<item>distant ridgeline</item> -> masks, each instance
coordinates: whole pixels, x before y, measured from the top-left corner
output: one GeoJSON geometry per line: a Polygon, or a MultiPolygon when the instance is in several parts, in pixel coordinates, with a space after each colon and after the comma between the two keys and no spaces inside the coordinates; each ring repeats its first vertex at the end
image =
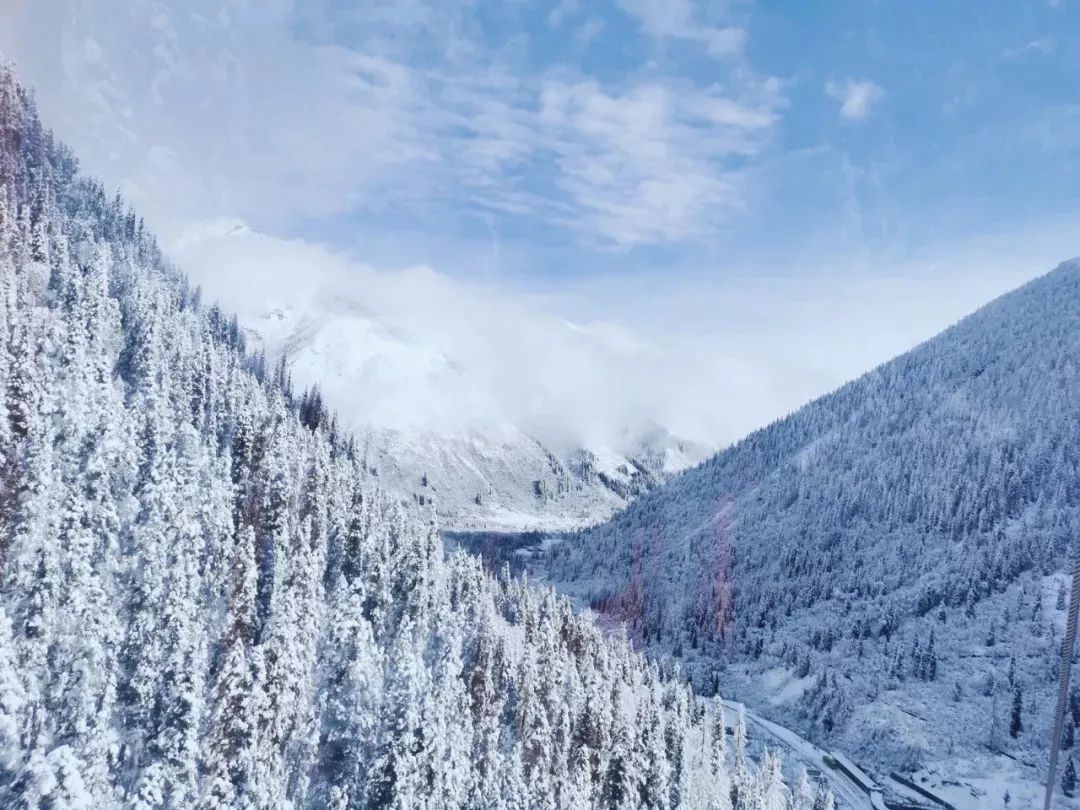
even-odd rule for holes
{"type": "MultiPolygon", "coordinates": [[[[0,83],[0,807],[69,808],[150,807],[518,808],[651,807],[776,808],[788,797],[776,758],[749,763],[742,735],[727,753],[721,713],[618,640],[607,639],[550,592],[487,576],[472,556],[444,556],[436,532],[378,493],[316,399],[292,395],[285,373],[266,374],[231,322],[169,266],[138,218],[78,173],[76,160],[39,124],[31,97],[2,66],[0,83]]],[[[795,793],[800,809],[825,804],[804,781],[795,793]]]]}
{"type": "MultiPolygon", "coordinates": [[[[770,713],[829,737],[845,731],[847,748],[888,758],[941,754],[963,746],[1045,751],[1064,593],[1060,575],[1080,527],[1080,264],[1071,262],[992,303],[927,343],[754,434],[637,502],[606,524],[582,532],[553,548],[546,562],[549,581],[627,623],[634,640],[681,659],[700,687],[711,689],[725,665],[734,664],[746,677],[738,693],[776,703],[770,713]],[[785,669],[791,692],[770,694],[759,676],[785,669]],[[906,717],[893,704],[913,700],[906,717]]],[[[1080,695],[1073,693],[1072,720],[1080,723],[1080,695]]]]}

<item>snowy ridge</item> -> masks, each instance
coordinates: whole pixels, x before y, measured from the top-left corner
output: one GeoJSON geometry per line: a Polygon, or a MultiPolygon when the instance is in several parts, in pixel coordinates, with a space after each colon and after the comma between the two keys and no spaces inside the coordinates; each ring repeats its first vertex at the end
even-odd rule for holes
{"type": "MultiPolygon", "coordinates": [[[[556,544],[543,562],[548,582],[627,625],[632,638],[659,654],[680,658],[701,690],[723,680],[748,702],[821,744],[853,753],[880,783],[891,770],[927,779],[956,806],[1032,796],[1045,771],[1053,681],[1065,606],[1063,601],[1066,559],[1080,525],[1080,295],[1080,263],[1073,261],[997,300],[925,344],[773,424],[637,501],[611,521],[556,544]]],[[[1073,689],[1068,724],[1080,725],[1080,690],[1073,689]]]]}

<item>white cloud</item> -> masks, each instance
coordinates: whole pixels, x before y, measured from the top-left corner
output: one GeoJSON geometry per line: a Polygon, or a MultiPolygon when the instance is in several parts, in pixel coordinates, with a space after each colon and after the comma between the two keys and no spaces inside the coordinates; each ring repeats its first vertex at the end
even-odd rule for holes
{"type": "MultiPolygon", "coordinates": [[[[347,211],[392,228],[403,218],[417,223],[414,232],[462,212],[522,218],[530,227],[552,224],[593,245],[624,248],[710,239],[744,200],[744,165],[766,150],[784,103],[781,86],[737,63],[714,65],[716,86],[704,86],[649,67],[605,83],[561,68],[522,76],[488,49],[448,4],[363,4],[347,19],[295,19],[290,1],[220,4],[215,2],[100,4],[70,0],[39,0],[22,5],[17,26],[0,2],[0,44],[16,53],[37,85],[44,117],[108,185],[122,185],[132,202],[169,236],[189,235],[175,247],[181,265],[227,305],[253,316],[291,307],[297,317],[325,311],[333,339],[325,348],[341,372],[322,381],[347,418],[455,428],[475,420],[507,421],[544,431],[560,424],[572,440],[594,442],[656,422],[692,439],[727,442],[936,331],[978,304],[1065,256],[1076,225],[1062,226],[1058,239],[1015,233],[1009,239],[1037,247],[1038,255],[1005,257],[1000,248],[937,255],[919,265],[874,260],[835,269],[835,252],[801,275],[788,261],[782,274],[710,261],[708,278],[688,278],[674,270],[651,273],[639,284],[626,276],[549,287],[541,300],[496,285],[458,282],[432,270],[381,271],[308,243],[249,232],[192,236],[191,222],[224,215],[249,221],[265,232],[302,232],[305,221],[347,211]],[[338,27],[361,32],[356,42],[339,35],[338,27]],[[356,343],[346,341],[353,329],[367,329],[356,343]]],[[[741,35],[708,23],[685,2],[633,4],[649,36],[728,54],[741,35]]],[[[829,83],[845,118],[864,118],[883,94],[872,82],[829,83]]]]}
{"type": "Polygon", "coordinates": [[[530,431],[552,446],[599,445],[616,448],[658,424],[685,438],[718,446],[733,441],[943,329],[993,297],[1054,266],[1071,248],[1077,222],[1062,220],[1041,228],[927,251],[923,257],[898,261],[875,255],[871,274],[862,263],[806,258],[795,273],[769,274],[758,268],[725,268],[725,273],[667,274],[661,287],[648,277],[578,277],[533,293],[500,284],[453,279],[424,266],[390,271],[377,269],[320,246],[256,233],[234,223],[213,223],[190,230],[171,250],[212,300],[217,298],[264,334],[273,348],[301,326],[313,348],[296,377],[300,386],[316,382],[350,425],[425,429],[447,434],[511,425],[530,431]]]}
{"type": "MultiPolygon", "coordinates": [[[[385,226],[399,220],[452,231],[459,220],[527,217],[531,227],[568,228],[592,245],[624,247],[709,238],[739,200],[741,177],[728,168],[733,156],[743,160],[765,145],[781,104],[778,84],[755,77],[745,66],[721,69],[706,88],[655,69],[604,83],[570,75],[562,65],[526,73],[513,68],[513,57],[487,41],[468,9],[417,0],[322,13],[317,5],[234,3],[223,9],[214,0],[126,5],[103,12],[88,0],[45,0],[24,9],[16,38],[0,33],[0,45],[14,49],[38,87],[44,115],[75,148],[92,172],[119,186],[155,227],[174,234],[196,218],[237,217],[270,231],[289,230],[298,221],[348,214],[385,226]],[[552,92],[567,97],[558,121],[550,118],[552,92]]],[[[638,7],[645,28],[654,35],[696,39],[714,53],[731,51],[741,32],[705,25],[685,2],[663,13],[656,4],[638,7]]],[[[587,39],[602,33],[602,22],[592,17],[574,26],[587,39]]],[[[582,11],[570,0],[553,11],[552,25],[582,11]]]]}
{"type": "Polygon", "coordinates": [[[277,352],[294,335],[303,334],[303,360],[293,371],[300,387],[318,383],[329,403],[340,410],[348,426],[428,430],[447,435],[512,426],[534,433],[553,446],[568,448],[583,443],[614,446],[641,435],[678,380],[659,376],[672,364],[664,349],[616,324],[593,321],[569,322],[526,294],[492,285],[455,280],[424,266],[389,271],[372,268],[321,246],[255,233],[240,223],[224,221],[194,226],[171,247],[182,266],[189,268],[209,300],[219,300],[265,338],[271,352],[277,352]],[[657,385],[640,385],[642,374],[657,385]],[[252,278],[258,278],[258,293],[253,292],[252,278]]]}
{"type": "Polygon", "coordinates": [[[548,25],[554,28],[560,27],[566,20],[575,15],[579,11],[580,5],[580,0],[560,0],[555,8],[550,11],[547,17],[548,25]]]}
{"type": "Polygon", "coordinates": [[[598,235],[620,247],[707,237],[715,225],[717,213],[740,204],[737,175],[724,169],[726,159],[734,155],[751,155],[760,149],[773,122],[779,99],[770,84],[752,106],[694,88],[656,83],[642,83],[619,95],[608,94],[592,80],[571,82],[552,79],[543,86],[540,118],[560,172],[555,182],[570,195],[584,215],[567,224],[598,235]]]}
{"type": "Polygon", "coordinates": [[[591,17],[584,22],[577,30],[574,35],[576,40],[582,44],[587,44],[591,42],[604,31],[606,26],[603,20],[597,17],[591,17]]]}
{"type": "Polygon", "coordinates": [[[25,66],[25,75],[36,84],[43,117],[72,144],[90,171],[119,186],[159,229],[173,230],[196,218],[220,215],[244,216],[277,227],[299,216],[319,216],[351,208],[358,194],[376,196],[396,167],[421,165],[431,157],[412,120],[419,93],[412,71],[377,55],[299,41],[291,34],[292,13],[284,3],[230,4],[227,10],[208,0],[175,5],[135,3],[103,9],[90,2],[43,0],[25,8],[13,40],[0,40],[25,66]]]}
{"type": "Polygon", "coordinates": [[[830,81],[826,83],[825,89],[827,94],[841,103],[840,110],[841,117],[850,121],[862,121],[868,117],[873,106],[884,97],[884,91],[880,86],[869,80],[855,80],[849,78],[842,82],[830,81]]]}
{"type": "Polygon", "coordinates": [[[746,41],[746,30],[732,25],[711,25],[703,20],[691,0],[620,0],[620,7],[638,20],[644,32],[657,40],[670,39],[679,39],[698,43],[712,56],[719,59],[730,58],[742,54],[746,41]]]}
{"type": "Polygon", "coordinates": [[[1027,42],[1021,46],[1005,49],[1002,53],[1002,57],[1008,59],[1013,59],[1032,54],[1037,54],[1045,56],[1054,54],[1057,49],[1057,42],[1055,38],[1051,36],[1045,36],[1027,42]]]}

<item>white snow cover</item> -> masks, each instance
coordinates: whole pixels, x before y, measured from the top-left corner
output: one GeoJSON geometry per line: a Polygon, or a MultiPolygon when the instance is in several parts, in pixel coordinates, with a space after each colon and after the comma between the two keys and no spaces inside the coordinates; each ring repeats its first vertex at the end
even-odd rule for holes
{"type": "Polygon", "coordinates": [[[696,419],[703,406],[671,395],[665,380],[666,353],[609,324],[580,325],[552,316],[523,299],[450,279],[421,266],[396,273],[380,272],[310,244],[272,239],[235,222],[219,221],[191,229],[175,246],[182,265],[198,269],[206,296],[236,308],[251,345],[263,348],[272,362],[285,355],[297,389],[316,386],[347,428],[360,434],[372,469],[397,494],[435,507],[444,526],[455,529],[564,530],[601,521],[657,482],[703,459],[715,446],[708,441],[692,441],[670,432],[681,429],[696,437],[710,433],[696,419]]]}

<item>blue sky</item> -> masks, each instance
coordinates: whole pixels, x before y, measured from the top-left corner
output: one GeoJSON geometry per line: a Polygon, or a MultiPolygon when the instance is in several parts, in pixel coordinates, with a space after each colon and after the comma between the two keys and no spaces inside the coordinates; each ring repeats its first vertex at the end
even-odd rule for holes
{"type": "MultiPolygon", "coordinates": [[[[636,386],[685,387],[687,379],[716,378],[716,388],[696,391],[696,400],[725,416],[709,437],[725,441],[932,335],[983,302],[1077,253],[1080,228],[1080,11],[1072,0],[999,2],[694,2],[679,0],[513,2],[169,0],[3,0],[0,4],[0,45],[35,87],[43,114],[95,174],[125,193],[182,259],[192,244],[220,237],[223,223],[242,223],[261,238],[310,247],[312,263],[327,251],[388,273],[421,264],[469,294],[501,296],[655,349],[682,369],[676,378],[601,380],[617,399],[636,386]]],[[[186,269],[211,288],[221,277],[255,273],[249,263],[213,264],[205,251],[186,269]]],[[[304,269],[273,276],[304,285],[304,269]]],[[[260,288],[241,278],[244,296],[260,288]]]]}
{"type": "MultiPolygon", "coordinates": [[[[784,262],[795,253],[905,256],[936,244],[1020,227],[1028,221],[1077,212],[1075,127],[1079,121],[1080,15],[1067,3],[865,3],[685,4],[645,2],[483,5],[439,26],[373,25],[330,8],[297,29],[312,41],[388,54],[415,69],[444,73],[445,81],[429,90],[436,104],[459,92],[464,121],[450,130],[457,150],[499,145],[510,156],[488,165],[476,184],[452,171],[447,184],[467,184],[431,194],[420,207],[405,195],[401,211],[348,211],[314,225],[319,236],[347,241],[358,220],[372,220],[379,231],[392,219],[407,233],[414,222],[429,238],[510,244],[512,269],[544,274],[784,262]],[[469,93],[478,93],[522,133],[473,128],[469,93]],[[589,168],[617,175],[611,179],[587,177],[589,168]],[[706,104],[723,105],[712,119],[701,111],[706,104]],[[531,137],[557,119],[552,133],[531,137]],[[675,187],[648,189],[661,180],[675,187]]],[[[411,241],[421,262],[426,240],[411,241]]]]}
{"type": "MultiPolygon", "coordinates": [[[[157,140],[181,171],[203,156],[216,184],[252,190],[211,193],[185,204],[200,215],[235,216],[261,229],[330,242],[382,263],[446,262],[448,272],[474,272],[481,251],[488,271],[544,275],[738,265],[858,251],[895,254],[1076,211],[1080,15],[1072,2],[827,3],[699,3],[656,0],[443,3],[245,2],[133,3],[102,13],[102,5],[47,0],[14,4],[12,32],[33,29],[44,45],[25,35],[5,45],[36,74],[62,71],[69,90],[97,89],[96,116],[160,117],[159,125],[137,124],[118,137],[115,125],[103,127],[101,138],[157,140]],[[199,108],[221,127],[213,135],[199,108]]],[[[126,181],[153,186],[170,168],[152,165],[126,181]]]]}

